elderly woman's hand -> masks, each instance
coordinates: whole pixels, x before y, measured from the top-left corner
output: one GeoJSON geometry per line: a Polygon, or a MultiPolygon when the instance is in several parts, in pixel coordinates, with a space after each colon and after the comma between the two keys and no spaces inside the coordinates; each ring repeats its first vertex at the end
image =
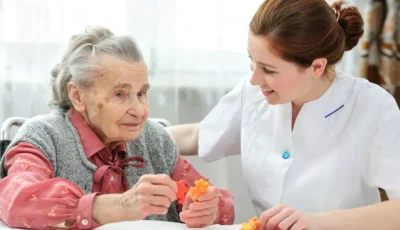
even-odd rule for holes
{"type": "Polygon", "coordinates": [[[102,225],[115,222],[141,220],[149,215],[156,214],[166,214],[172,202],[176,200],[177,185],[168,175],[162,174],[155,175],[143,175],[131,189],[122,194],[109,194],[96,196],[93,203],[93,217],[96,222],[102,225]]]}
{"type": "Polygon", "coordinates": [[[171,204],[171,202],[175,201],[177,189],[176,183],[167,175],[163,174],[157,175],[146,175],[142,176],[136,184],[131,189],[124,193],[120,195],[119,204],[123,211],[125,216],[129,220],[138,220],[143,219],[149,215],[156,214],[166,214],[171,204]]]}
{"type": "Polygon", "coordinates": [[[214,224],[217,217],[218,210],[218,206],[220,194],[219,189],[214,186],[210,186],[207,190],[203,195],[199,197],[199,201],[193,201],[188,194],[183,207],[181,214],[180,212],[180,217],[181,221],[185,223],[189,227],[203,227],[214,224]]]}
{"type": "Polygon", "coordinates": [[[96,222],[102,225],[115,222],[141,220],[149,215],[156,214],[166,214],[172,202],[176,200],[177,185],[168,175],[162,174],[155,175],[143,175],[131,189],[122,194],[108,194],[95,197],[93,205],[93,217],[96,222]]]}

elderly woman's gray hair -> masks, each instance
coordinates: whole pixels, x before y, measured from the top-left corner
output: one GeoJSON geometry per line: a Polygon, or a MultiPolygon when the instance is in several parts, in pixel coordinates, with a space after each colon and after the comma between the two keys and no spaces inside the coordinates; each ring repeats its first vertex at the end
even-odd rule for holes
{"type": "Polygon", "coordinates": [[[100,63],[97,57],[101,54],[108,54],[127,61],[138,62],[143,60],[143,57],[135,41],[132,37],[124,36],[116,36],[108,29],[101,27],[88,27],[84,33],[73,36],[70,40],[68,48],[62,59],[61,63],[57,64],[51,71],[52,99],[50,105],[67,111],[71,107],[71,103],[69,99],[67,86],[70,81],[73,81],[82,86],[89,86],[98,74],[100,69],[100,63]]]}

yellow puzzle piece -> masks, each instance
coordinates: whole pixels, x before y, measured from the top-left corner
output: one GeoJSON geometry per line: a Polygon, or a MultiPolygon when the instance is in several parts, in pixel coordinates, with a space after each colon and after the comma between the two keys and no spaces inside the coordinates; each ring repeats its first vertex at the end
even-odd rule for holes
{"type": "Polygon", "coordinates": [[[193,183],[196,185],[190,188],[188,193],[191,198],[195,201],[198,201],[199,197],[206,192],[208,188],[210,185],[208,182],[201,178],[200,180],[197,180],[193,183]]]}
{"type": "Polygon", "coordinates": [[[242,225],[241,230],[256,230],[259,226],[259,221],[257,217],[254,217],[252,218],[247,222],[242,223],[242,225]]]}

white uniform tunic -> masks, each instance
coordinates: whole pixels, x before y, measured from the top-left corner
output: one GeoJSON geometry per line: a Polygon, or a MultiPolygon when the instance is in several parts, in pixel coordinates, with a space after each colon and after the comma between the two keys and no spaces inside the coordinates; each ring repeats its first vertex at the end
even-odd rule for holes
{"type": "Polygon", "coordinates": [[[252,86],[249,81],[250,75],[222,99],[200,124],[199,143],[199,157],[206,161],[213,161],[230,155],[241,154],[243,173],[254,206],[258,214],[278,204],[285,204],[304,212],[317,212],[358,207],[380,202],[378,187],[385,189],[390,199],[400,198],[400,111],[393,97],[383,89],[363,79],[351,77],[339,72],[334,81],[324,95],[316,100],[304,104],[298,116],[293,129],[291,127],[292,118],[291,103],[279,105],[269,105],[258,86],[252,86]]]}

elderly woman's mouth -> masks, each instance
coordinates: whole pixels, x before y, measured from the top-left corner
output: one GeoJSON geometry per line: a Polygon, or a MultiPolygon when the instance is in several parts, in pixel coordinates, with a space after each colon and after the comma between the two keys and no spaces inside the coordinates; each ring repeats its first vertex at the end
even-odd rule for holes
{"type": "Polygon", "coordinates": [[[122,123],[121,125],[129,127],[139,127],[141,123],[142,122],[133,122],[131,123],[122,123]]]}

